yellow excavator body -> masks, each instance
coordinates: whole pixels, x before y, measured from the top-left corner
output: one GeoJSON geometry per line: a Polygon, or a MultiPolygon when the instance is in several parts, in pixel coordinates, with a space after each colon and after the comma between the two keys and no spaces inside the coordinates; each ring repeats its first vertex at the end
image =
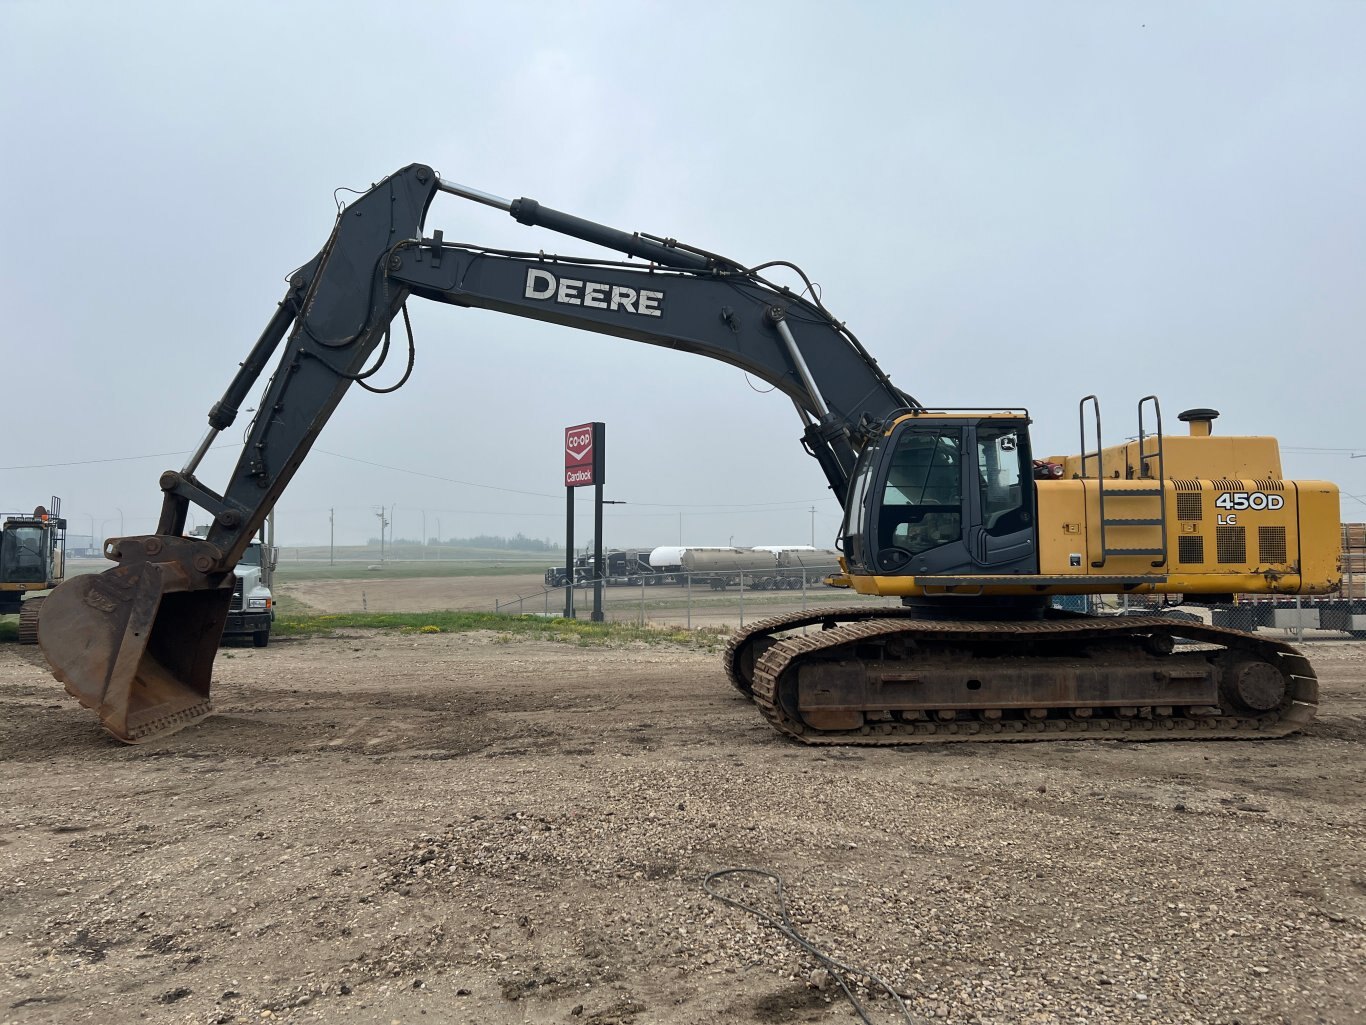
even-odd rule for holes
{"type": "MultiPolygon", "coordinates": [[[[1282,479],[1278,440],[1265,436],[1213,437],[1207,420],[1196,420],[1189,436],[1162,439],[1163,473],[1159,480],[1156,451],[1138,440],[1103,449],[1098,454],[1057,456],[1038,461],[1057,475],[1035,479],[1038,573],[936,575],[847,574],[843,582],[860,594],[905,597],[953,597],[1106,594],[1230,595],[1234,594],[1299,595],[1330,593],[1341,584],[1340,491],[1329,481],[1282,479]]],[[[888,426],[888,437],[901,422],[958,419],[963,414],[955,411],[902,417],[888,426]]]]}

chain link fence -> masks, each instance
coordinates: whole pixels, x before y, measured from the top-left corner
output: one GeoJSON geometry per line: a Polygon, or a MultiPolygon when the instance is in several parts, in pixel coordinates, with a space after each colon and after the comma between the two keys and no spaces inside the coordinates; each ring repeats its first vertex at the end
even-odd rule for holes
{"type": "Polygon", "coordinates": [[[1291,602],[1279,601],[1251,600],[1211,607],[1212,625],[1253,632],[1266,631],[1282,635],[1288,635],[1299,641],[1340,638],[1366,639],[1366,599],[1325,598],[1321,599],[1299,599],[1291,602]]]}
{"type": "MultiPolygon", "coordinates": [[[[779,580],[770,575],[663,573],[602,581],[601,616],[606,621],[679,627],[736,627],[778,614],[839,604],[899,604],[899,599],[860,595],[847,589],[829,587],[820,582],[825,574],[793,575],[779,580]]],[[[595,605],[595,581],[582,581],[570,586],[548,587],[536,593],[497,600],[493,611],[512,614],[531,614],[592,619],[595,605]]]]}
{"type": "Polygon", "coordinates": [[[1202,622],[1209,625],[1252,633],[1264,632],[1279,639],[1302,641],[1342,639],[1366,639],[1366,599],[1351,599],[1333,596],[1306,598],[1248,598],[1233,602],[1208,605],[1182,604],[1172,605],[1146,598],[1117,599],[1113,597],[1077,596],[1056,600],[1059,607],[1102,615],[1164,616],[1202,622]]]}
{"type": "MultiPolygon", "coordinates": [[[[665,573],[602,582],[602,618],[609,621],[684,627],[738,627],[769,616],[811,608],[858,603],[898,605],[898,598],[859,595],[847,589],[827,587],[816,577],[793,579],[784,586],[745,574],[730,575],[665,573]]],[[[1056,601],[1058,607],[1101,615],[1163,616],[1300,641],[1339,639],[1366,639],[1366,599],[1321,598],[1305,599],[1252,599],[1217,605],[1165,605],[1149,600],[1091,596],[1074,596],[1056,601]]],[[[593,618],[595,581],[582,581],[571,586],[549,587],[534,593],[495,600],[495,612],[593,618]]]]}

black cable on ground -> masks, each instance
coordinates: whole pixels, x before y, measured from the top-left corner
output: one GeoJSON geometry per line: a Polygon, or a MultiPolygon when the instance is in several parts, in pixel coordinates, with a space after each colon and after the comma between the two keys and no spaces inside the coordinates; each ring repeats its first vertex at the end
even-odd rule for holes
{"type": "Polygon", "coordinates": [[[886,981],[873,972],[847,965],[822,952],[797,930],[790,917],[787,907],[782,877],[766,870],[745,867],[721,869],[708,874],[703,881],[703,890],[717,900],[753,915],[774,928],[809,954],[828,971],[837,982],[859,1017],[867,1025],[873,1024],[864,1007],[855,996],[845,974],[865,976],[891,996],[906,1022],[914,1025],[914,1021],[900,994],[886,981]],[[767,912],[718,892],[712,884],[719,879],[739,875],[751,875],[772,881],[776,886],[776,894],[781,918],[775,917],[767,912]]]}

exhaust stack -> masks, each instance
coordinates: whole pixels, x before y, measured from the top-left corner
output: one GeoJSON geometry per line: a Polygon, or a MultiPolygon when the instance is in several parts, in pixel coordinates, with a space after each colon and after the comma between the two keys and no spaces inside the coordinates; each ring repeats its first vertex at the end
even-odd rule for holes
{"type": "Polygon", "coordinates": [[[1209,408],[1192,408],[1178,414],[1178,419],[1189,424],[1190,437],[1208,437],[1212,435],[1212,421],[1220,416],[1219,411],[1209,408]]]}

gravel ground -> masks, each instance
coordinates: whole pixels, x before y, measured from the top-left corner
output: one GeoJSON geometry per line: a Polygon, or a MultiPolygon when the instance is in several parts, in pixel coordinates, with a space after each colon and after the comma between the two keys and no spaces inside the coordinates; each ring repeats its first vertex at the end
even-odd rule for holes
{"type": "MultiPolygon", "coordinates": [[[[703,877],[724,867],[753,866],[781,874],[795,925],[828,954],[882,976],[904,995],[914,1021],[968,1023],[1366,1023],[1366,644],[1314,643],[1324,706],[1308,732],[1280,741],[1125,743],[1115,740],[874,750],[804,748],[778,738],[722,678],[718,654],[678,647],[585,648],[495,636],[388,633],[224,649],[215,668],[217,716],[149,747],[120,747],[50,679],[35,649],[0,646],[0,1022],[554,1022],[649,1023],[856,1021],[853,1010],[818,964],[766,925],[704,893],[703,877]]],[[[773,887],[756,877],[726,877],[718,889],[776,911],[773,887]]],[[[867,997],[874,1022],[898,1021],[889,999],[867,997]]]]}

